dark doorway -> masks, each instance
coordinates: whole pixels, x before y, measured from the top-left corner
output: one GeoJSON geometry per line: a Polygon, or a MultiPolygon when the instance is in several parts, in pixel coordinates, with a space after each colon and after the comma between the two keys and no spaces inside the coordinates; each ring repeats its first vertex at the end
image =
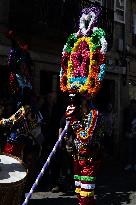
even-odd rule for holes
{"type": "Polygon", "coordinates": [[[41,95],[45,95],[53,91],[58,91],[59,85],[59,74],[56,72],[50,71],[46,71],[42,70],[41,72],[40,70],[40,93],[41,95]]]}
{"type": "Polygon", "coordinates": [[[109,103],[111,103],[114,109],[115,105],[115,82],[114,80],[106,79],[105,79],[102,84],[101,90],[99,92],[96,97],[96,103],[99,108],[103,110],[104,110],[106,105],[109,103]]]}

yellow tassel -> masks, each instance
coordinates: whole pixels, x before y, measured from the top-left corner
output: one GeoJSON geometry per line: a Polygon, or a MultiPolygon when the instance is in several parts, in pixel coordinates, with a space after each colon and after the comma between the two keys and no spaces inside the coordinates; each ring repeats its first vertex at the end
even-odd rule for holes
{"type": "Polygon", "coordinates": [[[95,196],[94,195],[94,191],[90,192],[82,191],[80,192],[80,196],[87,197],[95,196]]]}
{"type": "Polygon", "coordinates": [[[76,188],[75,191],[75,193],[79,194],[81,192],[81,188],[76,188]]]}

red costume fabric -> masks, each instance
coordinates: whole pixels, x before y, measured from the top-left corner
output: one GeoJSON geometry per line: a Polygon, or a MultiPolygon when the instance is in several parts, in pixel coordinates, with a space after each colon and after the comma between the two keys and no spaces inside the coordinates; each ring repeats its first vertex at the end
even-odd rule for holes
{"type": "Polygon", "coordinates": [[[22,156],[22,151],[24,147],[24,144],[14,143],[6,143],[5,148],[4,146],[4,151],[2,151],[6,154],[14,155],[15,156],[20,158],[21,156],[22,158],[21,154],[22,156]]]}
{"type": "MultiPolygon", "coordinates": [[[[79,120],[76,120],[75,116],[73,121],[71,120],[71,125],[73,128],[76,135],[74,141],[75,146],[74,159],[74,173],[75,187],[75,191],[79,200],[79,205],[94,205],[95,203],[95,199],[94,195],[95,189],[96,175],[99,170],[101,163],[100,155],[101,147],[101,141],[103,137],[104,121],[104,117],[100,114],[98,114],[98,115],[95,122],[95,127],[94,127],[92,136],[88,136],[85,140],[81,137],[80,139],[78,129],[79,120]],[[74,121],[74,127],[73,124],[74,121]]],[[[93,111],[91,109],[91,111],[89,114],[93,111]]]]}

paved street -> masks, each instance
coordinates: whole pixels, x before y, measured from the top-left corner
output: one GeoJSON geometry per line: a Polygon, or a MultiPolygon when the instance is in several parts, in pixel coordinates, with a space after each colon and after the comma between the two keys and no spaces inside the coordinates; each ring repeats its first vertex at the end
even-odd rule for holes
{"type": "MultiPolygon", "coordinates": [[[[101,172],[97,178],[97,187],[96,191],[97,205],[128,205],[126,204],[132,205],[136,205],[136,173],[132,172],[126,173],[123,170],[123,166],[119,165],[120,164],[114,161],[107,161],[107,164],[104,164],[102,169],[101,172]]],[[[31,199],[28,204],[31,205],[55,205],[53,204],[60,205],[77,205],[78,203],[76,198],[75,195],[68,194],[60,192],[58,193],[52,193],[48,191],[44,191],[39,189],[37,189],[33,195],[31,199]]]]}

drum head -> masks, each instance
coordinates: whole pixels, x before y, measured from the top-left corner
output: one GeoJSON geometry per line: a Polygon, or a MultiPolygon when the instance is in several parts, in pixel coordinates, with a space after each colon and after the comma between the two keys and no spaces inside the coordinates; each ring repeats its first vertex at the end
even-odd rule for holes
{"type": "Polygon", "coordinates": [[[16,157],[5,155],[0,155],[0,183],[12,183],[17,182],[25,178],[27,174],[25,167],[24,167],[22,162],[20,162],[22,161],[16,158],[16,157]]]}

